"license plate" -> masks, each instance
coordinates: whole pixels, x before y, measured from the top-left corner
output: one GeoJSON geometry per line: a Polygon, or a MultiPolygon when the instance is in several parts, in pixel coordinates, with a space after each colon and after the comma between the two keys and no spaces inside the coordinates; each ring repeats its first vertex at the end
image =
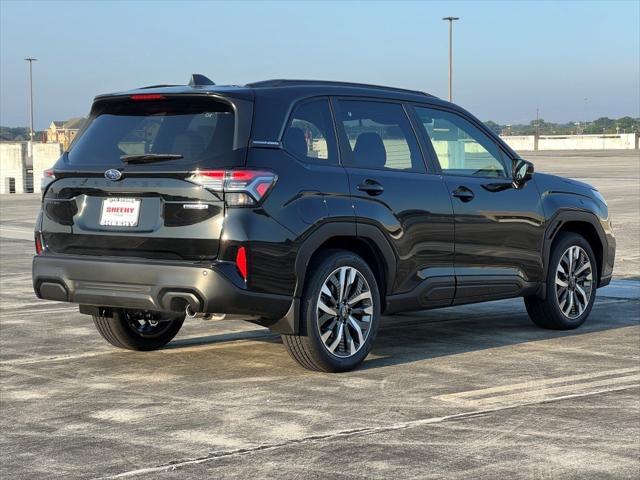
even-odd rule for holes
{"type": "Polygon", "coordinates": [[[140,208],[140,199],[132,198],[108,198],[103,200],[100,222],[101,226],[136,227],[138,223],[140,208]]]}

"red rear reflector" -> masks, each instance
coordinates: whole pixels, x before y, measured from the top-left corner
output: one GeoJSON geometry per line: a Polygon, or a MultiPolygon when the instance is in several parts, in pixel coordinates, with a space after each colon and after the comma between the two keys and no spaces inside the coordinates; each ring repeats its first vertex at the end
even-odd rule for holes
{"type": "Polygon", "coordinates": [[[237,252],[236,257],[236,265],[242,277],[246,282],[248,274],[247,262],[246,251],[245,247],[240,247],[237,252]]]}
{"type": "Polygon", "coordinates": [[[36,234],[35,239],[35,250],[37,255],[41,254],[43,250],[43,248],[40,236],[39,234],[36,234]]]}
{"type": "Polygon", "coordinates": [[[166,97],[162,95],[158,94],[136,94],[131,96],[131,99],[135,101],[154,100],[164,100],[166,97]]]}

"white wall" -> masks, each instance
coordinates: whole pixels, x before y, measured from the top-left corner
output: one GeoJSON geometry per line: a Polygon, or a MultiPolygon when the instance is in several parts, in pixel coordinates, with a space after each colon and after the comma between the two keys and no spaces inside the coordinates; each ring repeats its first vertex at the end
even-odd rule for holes
{"type": "Polygon", "coordinates": [[[2,142],[0,145],[0,193],[9,193],[9,178],[15,178],[15,193],[24,193],[24,162],[27,152],[26,143],[18,142],[2,142]]]}
{"type": "Polygon", "coordinates": [[[512,148],[517,151],[533,151],[535,148],[535,136],[501,136],[502,139],[512,148]]]}
{"type": "Polygon", "coordinates": [[[586,135],[564,136],[540,136],[538,144],[538,150],[576,150],[587,149],[591,150],[618,149],[633,149],[635,141],[635,134],[621,134],[619,135],[586,135]]]}
{"type": "MultiPolygon", "coordinates": [[[[0,142],[0,194],[5,193],[9,193],[8,184],[8,178],[15,178],[15,193],[24,193],[25,191],[27,177],[26,173],[28,153],[28,147],[26,142],[0,142]]],[[[60,156],[62,148],[60,144],[50,143],[33,143],[33,188],[35,193],[39,193],[42,175],[42,171],[51,167],[60,156]]]]}
{"type": "Polygon", "coordinates": [[[60,156],[62,152],[62,145],[57,143],[33,143],[33,178],[34,192],[40,192],[40,188],[42,176],[42,172],[47,169],[51,168],[60,156]]]}
{"type": "MultiPolygon", "coordinates": [[[[593,150],[616,149],[635,149],[636,133],[614,135],[616,134],[599,135],[550,135],[540,136],[538,140],[538,150],[593,150]]],[[[531,151],[535,150],[535,137],[533,136],[502,136],[501,138],[512,148],[517,151],[531,151]]]]}

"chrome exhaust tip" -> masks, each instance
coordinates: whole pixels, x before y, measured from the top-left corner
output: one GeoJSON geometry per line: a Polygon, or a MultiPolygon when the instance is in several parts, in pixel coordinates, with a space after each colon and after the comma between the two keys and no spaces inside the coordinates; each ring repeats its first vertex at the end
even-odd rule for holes
{"type": "Polygon", "coordinates": [[[191,305],[188,302],[185,311],[186,317],[191,319],[196,318],[200,315],[202,315],[201,313],[194,311],[191,305]]]}
{"type": "Polygon", "coordinates": [[[195,312],[191,304],[187,304],[185,311],[186,317],[190,319],[198,318],[204,320],[222,320],[225,318],[225,314],[215,314],[200,312],[195,312]]]}

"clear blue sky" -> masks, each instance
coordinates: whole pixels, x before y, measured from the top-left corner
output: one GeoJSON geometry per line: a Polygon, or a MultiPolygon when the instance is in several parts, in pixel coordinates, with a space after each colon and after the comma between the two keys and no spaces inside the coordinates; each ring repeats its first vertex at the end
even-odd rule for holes
{"type": "Polygon", "coordinates": [[[447,24],[440,18],[450,15],[462,17],[454,26],[454,100],[482,118],[513,124],[533,119],[538,106],[542,117],[553,122],[601,117],[640,116],[640,4],[639,0],[588,2],[378,2],[374,3],[256,2],[77,2],[17,2],[0,0],[0,125],[22,126],[28,123],[26,56],[40,59],[34,66],[36,128],[45,128],[49,122],[87,114],[93,95],[156,83],[185,83],[192,71],[206,74],[218,83],[240,83],[271,78],[315,78],[366,82],[421,89],[442,97],[447,95],[447,24]]]}

